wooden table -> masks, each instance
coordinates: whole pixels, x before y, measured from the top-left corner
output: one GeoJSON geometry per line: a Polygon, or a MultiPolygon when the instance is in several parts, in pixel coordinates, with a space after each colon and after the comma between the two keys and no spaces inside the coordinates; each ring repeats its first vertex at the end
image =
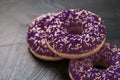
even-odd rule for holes
{"type": "Polygon", "coordinates": [[[50,12],[58,12],[62,10],[73,8],[77,8],[86,9],[91,11],[101,16],[104,21],[107,28],[107,41],[105,42],[109,42],[118,46],[120,46],[120,8],[119,3],[120,5],[120,0],[72,0],[46,0],[0,0],[0,80],[70,80],[67,72],[68,64],[69,60],[64,60],[56,62],[48,62],[41,60],[37,59],[32,55],[30,53],[27,48],[26,37],[27,30],[28,28],[28,24],[32,22],[33,19],[42,14],[50,12]]]}

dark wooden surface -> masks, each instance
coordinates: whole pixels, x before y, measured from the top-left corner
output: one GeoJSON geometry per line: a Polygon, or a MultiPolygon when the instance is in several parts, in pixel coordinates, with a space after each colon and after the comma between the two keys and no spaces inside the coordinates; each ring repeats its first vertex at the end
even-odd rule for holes
{"type": "Polygon", "coordinates": [[[27,48],[26,39],[26,34],[28,27],[28,25],[33,19],[42,14],[50,12],[58,12],[62,10],[73,8],[77,8],[86,9],[91,11],[101,16],[104,21],[106,26],[107,26],[107,42],[120,46],[120,1],[118,0],[0,0],[0,80],[70,80],[67,72],[68,64],[69,60],[64,60],[56,62],[48,62],[37,59],[31,55],[27,48]]]}

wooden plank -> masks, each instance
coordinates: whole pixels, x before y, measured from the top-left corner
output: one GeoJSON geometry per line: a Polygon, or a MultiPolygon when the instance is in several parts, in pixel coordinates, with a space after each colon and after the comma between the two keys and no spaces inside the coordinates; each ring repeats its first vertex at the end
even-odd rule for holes
{"type": "Polygon", "coordinates": [[[0,0],[0,80],[70,80],[68,74],[68,70],[67,72],[69,60],[64,60],[56,62],[49,62],[37,59],[31,55],[27,48],[26,38],[27,34],[28,24],[32,22],[33,19],[42,14],[49,12],[58,12],[62,10],[73,8],[78,8],[87,9],[101,16],[104,21],[106,26],[107,26],[107,41],[105,42],[109,42],[116,45],[120,46],[120,26],[119,28],[120,22],[120,7],[119,5],[120,1],[118,0],[95,0],[87,1],[89,0],[80,1],[68,0],[70,1],[46,0],[0,0]]]}

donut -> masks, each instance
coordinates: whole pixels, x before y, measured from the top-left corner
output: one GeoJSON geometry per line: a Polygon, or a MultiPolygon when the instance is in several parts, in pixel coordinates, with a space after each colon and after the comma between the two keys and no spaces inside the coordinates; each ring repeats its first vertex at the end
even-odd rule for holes
{"type": "Polygon", "coordinates": [[[46,32],[47,26],[52,18],[57,14],[53,13],[47,13],[49,14],[42,15],[35,19],[29,26],[29,28],[27,34],[27,39],[28,47],[32,54],[38,58],[44,60],[50,61],[54,61],[64,59],[60,57],[53,53],[48,47],[46,43],[46,32]]]}
{"type": "Polygon", "coordinates": [[[103,22],[99,16],[89,11],[80,9],[68,9],[70,10],[65,10],[61,12],[57,15],[51,20],[49,25],[48,26],[46,33],[47,33],[47,42],[48,48],[56,54],[62,57],[70,59],[79,58],[83,58],[93,54],[97,52],[102,47],[104,43],[106,38],[105,35],[106,35],[105,26],[103,22]]]}
{"type": "Polygon", "coordinates": [[[119,49],[116,45],[112,45],[108,43],[105,43],[103,47],[95,54],[85,58],[81,59],[76,59],[70,60],[69,67],[68,71],[70,76],[71,80],[119,80],[120,78],[120,47],[119,49]]]}

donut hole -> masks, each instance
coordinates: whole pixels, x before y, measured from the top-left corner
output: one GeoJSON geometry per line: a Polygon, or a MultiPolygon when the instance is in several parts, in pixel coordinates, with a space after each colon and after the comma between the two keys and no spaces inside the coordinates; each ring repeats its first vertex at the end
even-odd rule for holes
{"type": "Polygon", "coordinates": [[[77,26],[78,27],[71,27],[67,29],[67,32],[70,34],[80,34],[78,35],[82,34],[83,31],[81,27],[77,26]]]}
{"type": "Polygon", "coordinates": [[[93,66],[93,68],[100,69],[105,69],[109,68],[110,65],[108,64],[106,64],[102,62],[97,62],[99,63],[94,63],[93,66]]]}

